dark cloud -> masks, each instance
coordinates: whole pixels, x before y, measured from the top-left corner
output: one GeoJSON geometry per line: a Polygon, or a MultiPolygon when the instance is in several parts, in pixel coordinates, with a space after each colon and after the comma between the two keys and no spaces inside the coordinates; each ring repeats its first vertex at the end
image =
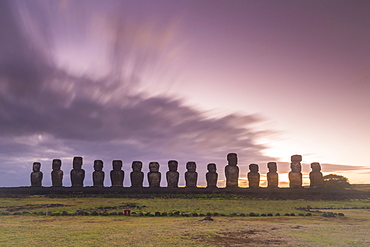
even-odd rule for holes
{"type": "Polygon", "coordinates": [[[11,5],[11,1],[1,1],[0,6],[0,30],[1,34],[0,39],[0,54],[1,52],[0,62],[1,88],[2,94],[5,94],[9,97],[14,97],[19,99],[33,95],[37,97],[38,90],[41,86],[50,69],[48,66],[49,60],[42,50],[37,50],[33,43],[29,40],[24,31],[24,27],[15,17],[17,9],[11,5]]]}
{"type": "MultiPolygon", "coordinates": [[[[126,176],[125,184],[129,185],[128,177],[132,160],[143,160],[145,172],[149,171],[147,165],[150,161],[158,161],[161,165],[160,171],[164,174],[167,169],[166,165],[168,160],[177,159],[180,164],[179,173],[184,174],[186,161],[193,160],[198,163],[199,185],[205,185],[206,164],[212,162],[218,164],[219,180],[224,180],[223,170],[226,163],[226,155],[230,152],[238,152],[241,176],[245,177],[250,163],[259,163],[261,173],[266,173],[266,162],[275,160],[260,153],[265,147],[256,143],[258,137],[271,134],[269,130],[256,130],[252,127],[264,121],[260,116],[231,114],[220,117],[212,117],[194,107],[188,106],[185,101],[169,96],[149,96],[145,93],[135,90],[142,74],[145,70],[169,44],[168,39],[158,39],[154,46],[151,38],[137,43],[135,37],[148,35],[147,29],[135,25],[113,28],[111,32],[118,32],[109,49],[117,57],[110,58],[115,72],[119,71],[119,76],[96,77],[89,75],[77,75],[54,64],[52,43],[51,31],[47,31],[48,26],[39,26],[40,30],[47,29],[38,33],[40,37],[32,37],[24,22],[20,22],[17,15],[18,9],[9,1],[0,1],[0,147],[0,186],[29,185],[29,175],[32,169],[32,162],[41,161],[44,174],[44,185],[50,185],[51,159],[56,158],[62,159],[62,168],[65,173],[65,185],[69,185],[68,176],[73,156],[83,156],[87,174],[86,185],[91,185],[92,164],[94,159],[103,159],[106,175],[111,168],[111,162],[115,159],[123,159],[126,176]],[[134,63],[134,68],[127,70],[121,68],[134,63]]],[[[326,164],[322,166],[324,172],[360,169],[362,167],[344,166],[326,164]]],[[[23,13],[37,13],[41,14],[33,25],[42,25],[42,14],[31,6],[27,6],[32,9],[23,13]]],[[[283,162],[278,164],[278,172],[289,172],[289,163],[283,162]]],[[[167,32],[160,32],[160,36],[168,37],[167,32]]],[[[180,184],[184,184],[183,176],[180,176],[180,184]]],[[[110,184],[107,176],[106,185],[110,184]]],[[[166,184],[163,178],[162,185],[166,184]]]]}
{"type": "MultiPolygon", "coordinates": [[[[185,163],[190,160],[198,162],[199,184],[205,185],[206,164],[212,162],[218,164],[219,180],[224,181],[223,169],[226,164],[226,154],[232,151],[239,154],[240,177],[246,177],[249,163],[259,163],[261,175],[267,172],[267,162],[275,160],[260,153],[265,147],[256,143],[258,138],[274,133],[268,130],[257,130],[253,127],[264,121],[261,116],[232,114],[219,117],[211,117],[194,106],[186,105],[186,101],[170,96],[150,96],[145,92],[139,92],[137,89],[144,74],[151,70],[166,70],[168,63],[161,66],[158,61],[163,61],[166,54],[174,54],[169,50],[173,45],[171,41],[173,29],[161,29],[153,25],[142,25],[137,21],[128,23],[126,18],[113,18],[113,22],[102,27],[94,26],[94,30],[110,30],[105,34],[111,38],[106,47],[111,75],[97,77],[87,73],[71,73],[70,70],[56,66],[53,54],[54,43],[82,41],[92,24],[88,22],[92,9],[80,13],[77,8],[66,9],[62,14],[47,11],[48,15],[55,14],[54,18],[59,19],[57,23],[51,23],[40,5],[0,0],[0,186],[29,185],[29,175],[32,169],[32,162],[41,161],[44,174],[44,185],[50,185],[51,159],[62,158],[62,168],[65,173],[65,185],[69,185],[69,171],[72,167],[72,156],[83,156],[86,170],[86,185],[91,185],[92,164],[95,159],[103,159],[106,175],[111,168],[112,159],[120,159],[124,160],[125,186],[129,185],[128,175],[131,170],[131,161],[141,159],[144,163],[143,172],[148,172],[148,162],[157,160],[161,165],[160,171],[164,174],[167,169],[167,160],[178,159],[180,166],[180,184],[184,184],[185,163]],[[63,31],[56,39],[52,33],[63,31]],[[72,14],[63,19],[63,15],[68,12],[72,14]],[[79,22],[75,29],[72,24],[79,22]]],[[[365,166],[322,164],[322,173],[368,170],[365,166]]],[[[278,172],[282,174],[290,171],[290,162],[278,162],[278,172]]],[[[302,171],[306,177],[310,170],[310,164],[302,163],[302,171]]],[[[110,181],[106,176],[106,186],[110,181]]],[[[247,181],[243,179],[242,184],[246,185],[247,181]]],[[[88,42],[86,36],[83,41],[88,42]]],[[[163,178],[162,185],[166,184],[163,178]]]]}
{"type": "MultiPolygon", "coordinates": [[[[0,50],[2,54],[0,63],[0,134],[2,138],[0,150],[2,182],[1,186],[27,185],[32,162],[40,160],[43,164],[43,170],[47,175],[50,171],[52,158],[61,158],[66,176],[66,184],[68,184],[68,172],[71,168],[71,158],[76,155],[82,155],[85,159],[87,174],[91,173],[93,159],[104,159],[105,169],[109,172],[112,159],[124,159],[126,173],[130,172],[130,163],[134,160],[143,160],[145,164],[156,159],[162,164],[161,171],[166,172],[166,162],[170,159],[180,160],[180,172],[185,172],[184,165],[189,159],[198,162],[198,170],[203,178],[207,162],[215,162],[221,165],[218,170],[221,174],[226,161],[226,153],[231,152],[238,152],[241,157],[246,157],[251,160],[267,159],[259,152],[265,147],[255,144],[256,137],[261,134],[249,126],[264,121],[256,115],[240,115],[232,114],[221,117],[210,117],[193,107],[186,106],[184,101],[168,96],[149,97],[144,93],[134,93],[127,85],[124,78],[92,78],[88,76],[75,76],[53,65],[51,57],[44,55],[53,53],[41,50],[27,34],[26,29],[15,19],[14,10],[9,1],[1,1],[1,27],[0,50]]],[[[51,185],[49,176],[45,175],[44,185],[51,185]]],[[[140,73],[139,64],[133,73],[140,73]]],[[[92,179],[87,175],[87,184],[92,179]]],[[[119,41],[113,49],[118,49],[119,41]]],[[[120,49],[120,53],[124,53],[125,49],[120,49]]],[[[44,49],[50,49],[51,45],[44,49]]]]}

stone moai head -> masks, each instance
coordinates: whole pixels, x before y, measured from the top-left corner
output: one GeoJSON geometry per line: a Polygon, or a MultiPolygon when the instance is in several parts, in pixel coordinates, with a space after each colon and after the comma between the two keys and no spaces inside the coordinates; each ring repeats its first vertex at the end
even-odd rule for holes
{"type": "Polygon", "coordinates": [[[187,162],[186,167],[187,171],[190,172],[195,172],[196,170],[196,163],[192,161],[191,162],[187,162]]]}
{"type": "Polygon", "coordinates": [[[292,155],[291,158],[291,162],[294,163],[300,163],[302,160],[302,156],[300,155],[292,155]]]}
{"type": "Polygon", "coordinates": [[[238,162],[237,155],[236,153],[229,153],[227,156],[227,160],[229,165],[237,165],[238,162]]]}
{"type": "Polygon", "coordinates": [[[267,167],[268,165],[269,172],[276,173],[277,171],[277,163],[275,162],[268,162],[267,167]]]}
{"type": "Polygon", "coordinates": [[[55,170],[60,170],[61,166],[61,160],[59,159],[53,159],[52,164],[52,169],[55,170]]]}
{"type": "Polygon", "coordinates": [[[101,160],[95,160],[94,163],[94,170],[97,171],[102,171],[103,167],[103,161],[101,160]]]}
{"type": "Polygon", "coordinates": [[[132,164],[132,170],[135,172],[141,172],[142,168],[142,162],[140,161],[133,161],[132,164]]]}
{"type": "Polygon", "coordinates": [[[158,172],[159,170],[159,166],[160,166],[158,162],[150,162],[149,164],[149,168],[150,172],[158,172]]]}
{"type": "Polygon", "coordinates": [[[178,162],[175,160],[170,160],[169,162],[168,160],[168,165],[169,171],[174,172],[176,172],[178,168],[178,162]]]}
{"type": "Polygon", "coordinates": [[[259,169],[258,165],[256,164],[250,164],[249,167],[250,172],[257,173],[258,173],[259,169]]]}
{"type": "Polygon", "coordinates": [[[216,169],[216,164],[212,163],[209,163],[207,166],[207,170],[212,173],[216,173],[217,167],[216,169]]]}
{"type": "Polygon", "coordinates": [[[33,165],[33,172],[40,172],[41,164],[40,162],[34,162],[33,165]]]}
{"type": "Polygon", "coordinates": [[[83,162],[83,161],[82,157],[74,157],[73,160],[73,169],[77,169],[77,170],[81,169],[83,162]]]}
{"type": "Polygon", "coordinates": [[[319,163],[317,162],[313,162],[315,163],[311,163],[311,168],[313,172],[320,172],[321,171],[321,167],[319,163]]]}
{"type": "Polygon", "coordinates": [[[122,166],[122,161],[120,160],[113,160],[112,162],[113,170],[121,170],[122,166]]]}
{"type": "Polygon", "coordinates": [[[301,165],[298,163],[291,163],[291,171],[294,172],[301,172],[301,165]]]}

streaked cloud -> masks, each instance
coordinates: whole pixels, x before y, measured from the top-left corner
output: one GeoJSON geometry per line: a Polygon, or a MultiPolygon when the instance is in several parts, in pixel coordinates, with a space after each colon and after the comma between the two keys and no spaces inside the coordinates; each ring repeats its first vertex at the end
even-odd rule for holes
{"type": "MultiPolygon", "coordinates": [[[[4,1],[1,8],[5,18],[12,28],[2,24],[0,31],[18,42],[10,42],[8,38],[1,38],[0,49],[12,52],[0,58],[0,130],[2,138],[0,156],[3,161],[2,174],[18,174],[25,181],[20,184],[27,184],[31,162],[42,159],[50,164],[52,158],[61,158],[70,159],[75,155],[83,155],[88,163],[95,159],[103,159],[109,164],[110,160],[121,159],[129,163],[133,160],[160,160],[164,169],[167,160],[176,159],[184,163],[190,159],[199,162],[199,170],[203,173],[208,162],[225,163],[226,153],[236,151],[252,160],[265,158],[260,152],[264,147],[255,143],[256,137],[262,133],[253,129],[251,125],[265,121],[256,115],[245,115],[231,114],[215,117],[211,117],[203,112],[185,104],[183,100],[168,96],[149,96],[144,92],[134,92],[135,85],[128,78],[140,78],[140,73],[145,72],[145,66],[152,63],[152,58],[147,60],[146,51],[154,54],[162,52],[163,47],[168,47],[170,33],[158,33],[163,38],[155,43],[149,42],[150,30],[142,29],[136,25],[129,27],[129,34],[135,33],[126,48],[125,33],[114,29],[119,34],[113,43],[115,55],[118,59],[125,58],[123,62],[112,59],[113,63],[125,70],[133,61],[135,69],[129,72],[130,76],[125,75],[117,77],[111,76],[99,78],[72,74],[52,63],[52,51],[45,53],[33,46],[22,25],[17,21],[10,3],[4,1]],[[129,53],[140,54],[134,47],[137,42],[144,56],[138,59],[133,59],[129,53]],[[25,162],[29,166],[29,170],[25,170],[25,162]]],[[[5,176],[1,185],[15,185],[19,180],[9,179],[5,176]]],[[[51,169],[48,164],[42,168],[47,172],[51,169]]]]}
{"type": "MultiPolygon", "coordinates": [[[[32,1],[5,1],[0,2],[0,172],[0,186],[28,185],[32,162],[41,160],[45,186],[50,184],[51,159],[62,158],[62,168],[65,172],[65,184],[69,185],[68,174],[72,166],[72,156],[83,155],[87,173],[86,184],[90,185],[93,159],[103,159],[105,171],[110,171],[112,159],[122,159],[127,178],[132,160],[143,160],[145,173],[150,161],[160,161],[162,174],[166,172],[168,159],[179,159],[181,175],[185,172],[185,163],[191,159],[197,162],[200,182],[203,186],[207,163],[217,163],[220,183],[224,181],[223,169],[226,164],[226,153],[238,152],[241,177],[246,177],[249,163],[259,163],[261,175],[267,172],[266,163],[275,159],[261,153],[266,148],[258,141],[263,136],[266,141],[274,131],[261,127],[265,121],[263,114],[239,114],[230,112],[220,115],[203,111],[197,104],[189,105],[185,99],[153,89],[164,78],[168,79],[168,71],[176,69],[176,62],[181,56],[186,40],[178,34],[182,24],[179,20],[161,16],[147,15],[151,10],[153,3],[147,2],[148,12],[141,8],[138,13],[130,11],[132,7],[130,2],[113,1],[106,5],[98,1],[90,5],[90,1],[62,1],[54,2],[32,1]]],[[[225,60],[217,61],[224,67],[226,61],[240,64],[244,72],[244,59],[228,60],[245,48],[241,38],[242,49],[225,45],[228,49],[214,56],[209,51],[210,59],[226,53],[225,60]]],[[[323,173],[367,170],[366,166],[322,164],[323,173]]],[[[275,64],[273,60],[260,57],[257,50],[250,66],[250,70],[260,61],[264,75],[267,61],[275,64]]],[[[301,107],[295,97],[301,98],[301,87],[293,87],[288,82],[290,92],[296,102],[289,105],[301,107]]],[[[289,162],[278,162],[278,172],[285,176],[290,169],[289,162]]],[[[258,99],[272,98],[275,106],[275,97],[288,98],[281,95],[265,95],[266,91],[262,85],[264,96],[251,93],[258,99]]],[[[360,71],[359,81],[363,88],[369,73],[360,71]]],[[[215,68],[209,59],[203,63],[212,73],[222,67],[215,68]]],[[[309,164],[302,163],[305,178],[310,170],[309,164]]],[[[243,87],[245,79],[240,79],[243,84],[235,88],[248,90],[256,85],[243,87]]],[[[273,90],[287,91],[285,87],[276,85],[273,90]]],[[[271,74],[273,80],[269,86],[275,85],[275,74],[271,74]]],[[[216,80],[212,80],[208,85],[216,86],[216,80]]],[[[224,44],[222,38],[214,43],[224,44]]],[[[270,42],[271,38],[263,38],[264,42],[270,42]]],[[[246,14],[242,11],[240,16],[244,19],[246,14]]],[[[202,29],[194,33],[205,34],[202,29]]],[[[185,184],[182,175],[179,183],[185,184]]],[[[227,77],[231,74],[220,70],[227,77]]],[[[206,48],[200,45],[196,51],[206,48]]],[[[240,30],[236,27],[230,34],[240,30]]],[[[208,40],[200,42],[211,45],[208,40]]],[[[221,34],[217,30],[215,39],[221,34]]],[[[272,50],[281,51],[273,47],[268,47],[272,50]]],[[[272,23],[266,18],[266,25],[272,23]]],[[[201,97],[207,93],[202,91],[201,97]]],[[[283,35],[284,40],[289,35],[283,35]]]]}

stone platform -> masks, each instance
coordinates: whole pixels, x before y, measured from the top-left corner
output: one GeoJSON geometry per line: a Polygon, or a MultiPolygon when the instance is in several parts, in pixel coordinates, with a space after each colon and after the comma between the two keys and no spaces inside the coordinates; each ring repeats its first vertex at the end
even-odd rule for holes
{"type": "Polygon", "coordinates": [[[370,193],[354,190],[331,190],[323,189],[301,188],[297,189],[285,188],[278,188],[274,189],[264,188],[253,189],[249,188],[187,188],[186,187],[172,188],[163,187],[159,188],[153,188],[145,187],[141,188],[121,187],[0,187],[0,197],[25,197],[33,195],[42,195],[54,197],[117,197],[143,198],[160,197],[169,198],[173,197],[180,198],[236,198],[241,197],[279,200],[296,199],[319,200],[333,200],[356,199],[363,199],[370,198],[370,193]]]}

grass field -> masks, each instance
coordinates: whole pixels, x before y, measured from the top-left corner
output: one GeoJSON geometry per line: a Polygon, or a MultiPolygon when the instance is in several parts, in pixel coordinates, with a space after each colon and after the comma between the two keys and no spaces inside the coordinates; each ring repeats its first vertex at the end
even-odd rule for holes
{"type": "Polygon", "coordinates": [[[257,246],[370,246],[370,200],[321,201],[291,200],[225,199],[212,198],[188,199],[177,198],[173,199],[89,198],[51,198],[40,196],[34,196],[26,198],[0,198],[0,205],[0,220],[0,246],[257,246]],[[162,216],[158,217],[138,216],[141,213],[165,212],[169,214],[177,211],[186,215],[194,213],[202,214],[213,213],[223,214],[227,216],[212,216],[213,221],[202,220],[206,217],[162,216]],[[243,213],[247,215],[251,212],[262,214],[272,213],[274,216],[243,217],[230,215],[243,213]],[[316,210],[343,213],[346,216],[324,217],[316,210]],[[311,209],[313,216],[298,216],[299,213],[308,213],[296,208],[304,208],[308,205],[315,209],[311,209]],[[121,213],[126,209],[130,209],[137,216],[108,215],[112,213],[121,213]],[[293,213],[297,216],[275,216],[277,213],[282,214],[293,213]],[[51,216],[65,211],[69,216],[51,216]],[[91,216],[94,211],[109,216],[91,216]],[[90,215],[82,216],[73,215],[82,211],[90,215]]]}
{"type": "Polygon", "coordinates": [[[351,184],[351,189],[357,190],[359,191],[370,192],[370,184],[351,184]]]}
{"type": "Polygon", "coordinates": [[[312,217],[307,218],[289,217],[254,218],[248,217],[213,217],[215,221],[203,221],[196,217],[100,217],[87,216],[83,217],[17,216],[1,216],[0,246],[249,246],[261,245],[266,246],[349,246],[369,246],[370,242],[368,234],[370,229],[369,218],[365,219],[356,211],[351,210],[346,217],[334,218],[312,217]]]}

